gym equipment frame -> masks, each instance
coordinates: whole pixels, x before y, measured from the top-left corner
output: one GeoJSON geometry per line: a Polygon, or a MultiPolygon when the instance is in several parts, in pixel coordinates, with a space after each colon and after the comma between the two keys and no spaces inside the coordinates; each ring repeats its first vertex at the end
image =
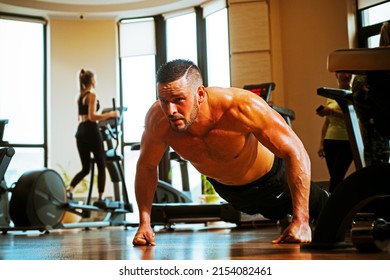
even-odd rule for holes
{"type": "MultiPolygon", "coordinates": [[[[373,212],[364,212],[366,206],[375,204],[382,200],[390,197],[390,163],[383,163],[366,166],[363,154],[364,147],[356,113],[353,105],[352,92],[344,90],[324,88],[319,88],[316,94],[334,99],[338,102],[343,112],[354,157],[356,171],[344,180],[331,195],[315,226],[312,243],[300,246],[304,249],[331,249],[355,245],[358,250],[367,251],[380,251],[388,248],[390,241],[390,228],[389,223],[385,221],[381,215],[390,215],[388,206],[382,213],[373,208],[373,212]],[[352,244],[345,242],[346,233],[350,228],[352,244]]],[[[382,102],[372,102],[370,105],[375,113],[374,118],[375,126],[384,137],[389,138],[390,132],[388,107],[390,103],[390,48],[375,48],[371,49],[362,49],[340,50],[335,51],[328,56],[328,70],[332,72],[346,72],[354,74],[363,74],[367,76],[367,82],[370,89],[369,94],[374,94],[382,98],[382,102]]]]}

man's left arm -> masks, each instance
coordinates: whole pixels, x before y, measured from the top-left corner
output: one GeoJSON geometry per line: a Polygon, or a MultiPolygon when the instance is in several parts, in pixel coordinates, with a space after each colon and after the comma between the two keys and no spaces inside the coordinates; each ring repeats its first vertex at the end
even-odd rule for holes
{"type": "Polygon", "coordinates": [[[295,145],[292,152],[286,154],[286,156],[280,155],[285,160],[286,166],[286,174],[292,199],[293,209],[293,218],[290,226],[272,243],[290,242],[288,243],[295,242],[306,243],[311,241],[311,230],[309,224],[309,206],[310,184],[310,161],[306,151],[301,142],[299,145],[298,141],[294,141],[295,145]]]}
{"type": "Polygon", "coordinates": [[[309,224],[309,205],[310,183],[311,166],[309,157],[301,141],[292,129],[279,114],[274,110],[264,101],[253,97],[253,99],[244,106],[245,120],[246,124],[250,126],[252,131],[261,144],[263,145],[278,157],[283,159],[286,164],[286,173],[292,199],[293,209],[293,218],[290,225],[273,243],[289,242],[290,243],[306,243],[311,241],[311,230],[309,224]]]}

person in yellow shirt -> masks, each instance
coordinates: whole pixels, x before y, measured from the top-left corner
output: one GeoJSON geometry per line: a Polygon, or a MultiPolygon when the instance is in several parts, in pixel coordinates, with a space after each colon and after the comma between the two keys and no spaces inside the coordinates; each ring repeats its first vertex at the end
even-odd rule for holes
{"type": "MultiPolygon", "coordinates": [[[[341,181],[343,180],[353,160],[353,156],[343,115],[341,109],[336,101],[332,99],[327,99],[327,104],[317,111],[318,116],[325,117],[325,120],[321,132],[320,148],[319,146],[318,154],[321,158],[325,158],[330,177],[329,186],[329,192],[333,192],[341,181]]],[[[338,87],[341,89],[351,90],[351,85],[352,75],[348,73],[336,73],[336,77],[338,82],[338,87]]]]}

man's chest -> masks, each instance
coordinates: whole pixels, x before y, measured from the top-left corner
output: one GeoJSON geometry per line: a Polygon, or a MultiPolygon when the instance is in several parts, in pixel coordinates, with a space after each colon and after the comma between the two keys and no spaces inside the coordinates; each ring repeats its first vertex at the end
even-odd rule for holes
{"type": "Polygon", "coordinates": [[[183,133],[169,139],[169,145],[179,154],[184,158],[195,163],[200,163],[206,161],[210,161],[221,162],[233,160],[240,156],[247,145],[248,141],[248,136],[240,132],[219,130],[214,130],[201,137],[183,133]]]}

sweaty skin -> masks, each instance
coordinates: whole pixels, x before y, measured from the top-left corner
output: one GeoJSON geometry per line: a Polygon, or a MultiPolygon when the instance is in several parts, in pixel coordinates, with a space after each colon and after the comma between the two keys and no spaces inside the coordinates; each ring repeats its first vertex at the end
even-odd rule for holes
{"type": "Polygon", "coordinates": [[[260,178],[271,169],[275,155],[285,160],[287,177],[293,203],[293,219],[288,228],[272,243],[305,243],[311,241],[311,230],[309,226],[308,201],[310,186],[310,160],[302,143],[280,115],[276,112],[261,98],[249,91],[237,88],[205,87],[201,85],[197,87],[191,87],[184,76],[176,81],[164,84],[158,84],[158,94],[159,100],[155,102],[147,113],[145,127],[141,142],[141,150],[136,170],[135,189],[140,218],[140,224],[133,240],[133,245],[155,245],[155,235],[150,224],[151,207],[157,183],[157,167],[166,149],[170,146],[181,156],[190,162],[202,174],[228,185],[244,185],[260,178]]]}

